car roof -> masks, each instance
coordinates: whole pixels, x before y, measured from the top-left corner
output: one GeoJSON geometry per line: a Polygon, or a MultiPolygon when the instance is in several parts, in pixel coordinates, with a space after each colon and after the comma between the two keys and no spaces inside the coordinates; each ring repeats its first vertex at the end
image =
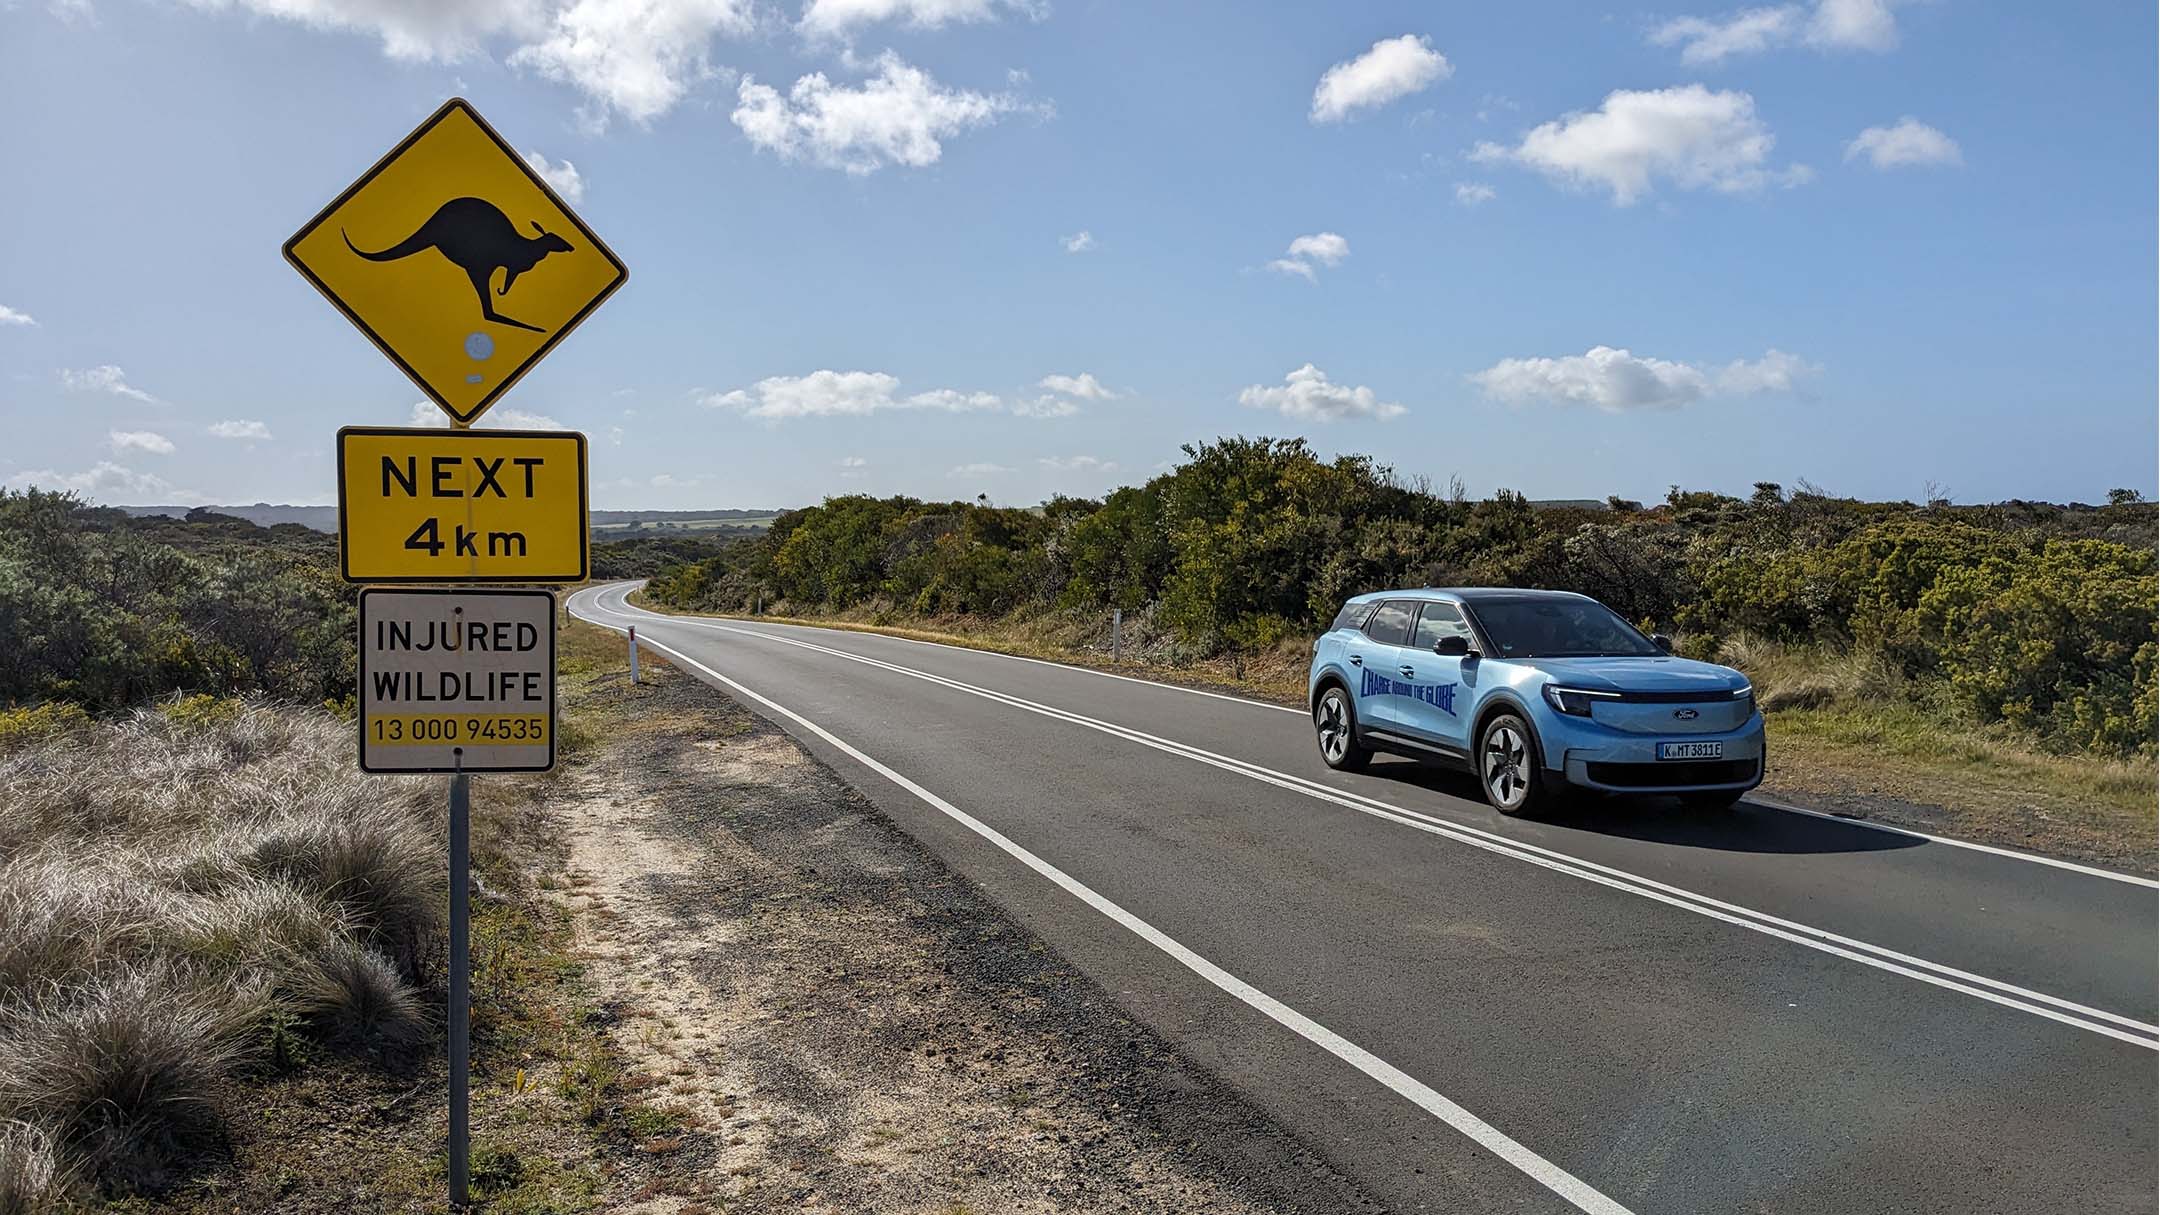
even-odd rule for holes
{"type": "Polygon", "coordinates": [[[1545,599],[1550,600],[1582,600],[1590,597],[1573,592],[1525,588],[1481,587],[1453,587],[1445,588],[1425,587],[1370,592],[1353,597],[1351,602],[1364,603],[1393,598],[1439,599],[1472,604],[1501,600],[1545,599]]]}

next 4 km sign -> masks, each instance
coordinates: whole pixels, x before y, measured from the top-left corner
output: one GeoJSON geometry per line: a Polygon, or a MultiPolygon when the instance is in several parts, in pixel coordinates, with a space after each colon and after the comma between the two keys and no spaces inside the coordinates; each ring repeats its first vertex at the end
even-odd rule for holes
{"type": "Polygon", "coordinates": [[[338,435],[340,546],[343,578],[357,583],[520,583],[580,581],[587,577],[589,561],[586,436],[573,432],[346,427],[338,435]]]}

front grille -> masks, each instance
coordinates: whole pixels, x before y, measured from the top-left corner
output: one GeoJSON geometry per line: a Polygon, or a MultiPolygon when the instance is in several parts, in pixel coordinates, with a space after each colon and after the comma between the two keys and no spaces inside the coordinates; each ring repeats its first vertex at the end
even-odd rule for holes
{"type": "Polygon", "coordinates": [[[1703,690],[1665,692],[1651,691],[1621,691],[1616,699],[1625,703],[1653,703],[1709,705],[1731,703],[1735,698],[1731,693],[1703,690]]]}
{"type": "Polygon", "coordinates": [[[1586,766],[1588,778],[1595,783],[1616,787],[1637,788],[1726,785],[1742,783],[1755,777],[1757,760],[1744,760],[1647,763],[1590,762],[1586,766]]]}

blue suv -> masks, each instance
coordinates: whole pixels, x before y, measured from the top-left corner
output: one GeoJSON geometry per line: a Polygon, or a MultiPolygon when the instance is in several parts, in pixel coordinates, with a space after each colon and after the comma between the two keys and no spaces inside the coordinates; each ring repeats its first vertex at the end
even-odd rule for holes
{"type": "Polygon", "coordinates": [[[1587,596],[1551,590],[1430,589],[1377,592],[1352,598],[1314,646],[1308,694],[1322,757],[1332,769],[1360,771],[1377,750],[1452,763],[1473,771],[1492,807],[1509,816],[1531,813],[1568,787],[1620,794],[1672,794],[1703,808],[1727,808],[1763,779],[1764,727],[1748,678],[1732,668],[1675,657],[1666,638],[1646,636],[1605,605],[1587,596]]]}

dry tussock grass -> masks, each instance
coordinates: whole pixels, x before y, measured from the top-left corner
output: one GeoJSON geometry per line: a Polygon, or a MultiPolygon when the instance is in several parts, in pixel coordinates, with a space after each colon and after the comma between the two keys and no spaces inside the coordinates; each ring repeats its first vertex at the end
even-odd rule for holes
{"type": "Polygon", "coordinates": [[[0,1212],[48,1210],[83,1183],[109,1191],[159,1188],[219,1125],[212,1094],[236,1068],[261,1060],[268,1038],[294,1025],[322,1041],[412,1042],[427,1028],[417,990],[435,966],[445,892],[434,785],[362,775],[353,768],[350,726],[323,712],[240,702],[213,713],[182,701],[121,720],[0,746],[0,1212]]]}

